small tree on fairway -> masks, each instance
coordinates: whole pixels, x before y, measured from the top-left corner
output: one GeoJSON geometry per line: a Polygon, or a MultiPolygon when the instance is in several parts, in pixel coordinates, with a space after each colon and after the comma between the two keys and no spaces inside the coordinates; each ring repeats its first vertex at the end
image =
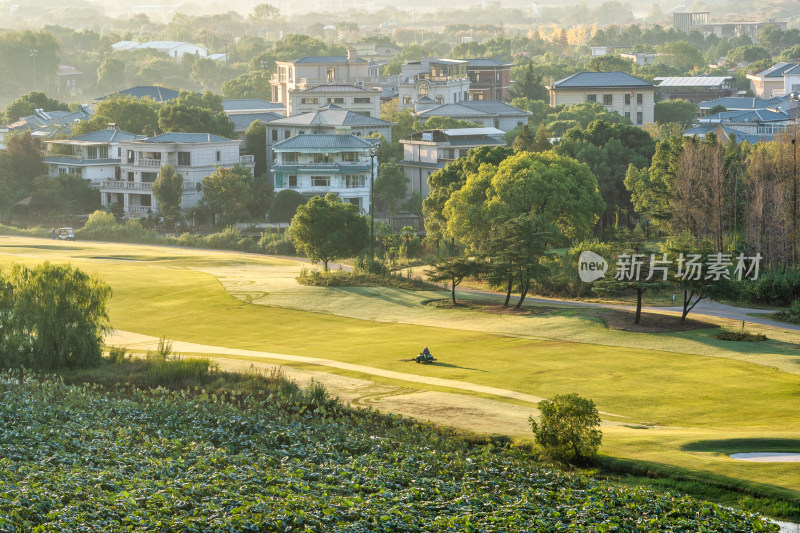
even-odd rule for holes
{"type": "Polygon", "coordinates": [[[597,427],[600,423],[599,414],[593,401],[573,393],[569,394],[557,395],[550,399],[541,401],[538,406],[541,414],[539,423],[531,416],[529,419],[536,441],[547,454],[559,459],[587,459],[595,456],[601,443],[602,433],[597,427]]]}
{"type": "Polygon", "coordinates": [[[239,221],[247,206],[248,202],[252,197],[250,183],[252,176],[249,170],[242,167],[233,169],[217,167],[214,173],[202,179],[201,188],[203,194],[202,203],[208,206],[219,220],[226,225],[230,225],[239,221]]]}
{"type": "Polygon", "coordinates": [[[183,176],[175,170],[173,165],[168,164],[161,167],[161,171],[152,185],[152,190],[155,197],[163,214],[169,216],[174,216],[180,208],[181,205],[183,185],[183,176]]]}
{"type": "Polygon", "coordinates": [[[328,263],[338,258],[354,256],[367,246],[369,232],[366,219],[357,213],[356,205],[342,202],[338,196],[329,192],[325,197],[314,197],[306,204],[299,206],[289,228],[289,234],[298,250],[315,262],[322,261],[324,265],[324,270],[328,271],[328,263]]]}
{"type": "Polygon", "coordinates": [[[457,305],[455,295],[455,288],[467,277],[480,275],[485,269],[483,264],[471,258],[455,257],[457,258],[450,258],[437,262],[431,270],[427,270],[426,273],[431,281],[438,282],[450,282],[451,286],[451,293],[453,305],[457,305]]]}

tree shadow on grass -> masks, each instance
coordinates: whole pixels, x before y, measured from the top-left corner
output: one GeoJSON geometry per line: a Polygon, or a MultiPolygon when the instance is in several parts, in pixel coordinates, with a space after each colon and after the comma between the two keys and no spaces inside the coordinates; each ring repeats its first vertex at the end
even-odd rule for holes
{"type": "Polygon", "coordinates": [[[75,246],[63,245],[53,244],[55,245],[0,245],[0,247],[11,248],[20,248],[43,249],[50,250],[54,249],[61,250],[82,250],[83,248],[75,246]]]}
{"type": "Polygon", "coordinates": [[[800,439],[768,438],[739,438],[735,439],[706,440],[687,443],[681,446],[681,451],[708,452],[714,452],[726,454],[746,452],[800,452],[800,439]]]}

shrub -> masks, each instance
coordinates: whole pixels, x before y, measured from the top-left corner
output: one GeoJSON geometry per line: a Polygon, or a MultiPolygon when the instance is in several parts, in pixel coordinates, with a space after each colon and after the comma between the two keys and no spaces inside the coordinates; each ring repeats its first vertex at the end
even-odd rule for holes
{"type": "Polygon", "coordinates": [[[297,255],[293,242],[285,232],[264,232],[258,242],[258,247],[262,253],[274,255],[297,255]]]}
{"type": "Polygon", "coordinates": [[[545,454],[557,459],[570,460],[583,460],[595,456],[601,443],[602,433],[597,427],[600,423],[599,414],[593,401],[581,397],[574,393],[569,394],[557,395],[550,399],[541,401],[538,406],[541,414],[539,423],[532,417],[528,417],[537,443],[542,449],[545,454]]]}
{"type": "Polygon", "coordinates": [[[52,265],[47,262],[32,268],[14,264],[9,271],[0,271],[0,366],[23,366],[36,369],[47,369],[69,367],[96,366],[102,359],[102,343],[104,334],[111,328],[106,304],[111,295],[111,288],[102,281],[68,265],[52,265]]]}

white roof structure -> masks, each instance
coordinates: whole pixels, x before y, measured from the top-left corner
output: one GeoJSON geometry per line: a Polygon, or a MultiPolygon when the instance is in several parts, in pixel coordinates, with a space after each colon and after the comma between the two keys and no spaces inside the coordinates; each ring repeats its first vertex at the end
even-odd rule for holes
{"type": "Polygon", "coordinates": [[[476,135],[495,136],[504,136],[506,132],[496,128],[490,127],[482,127],[478,128],[462,128],[441,130],[443,133],[449,136],[463,136],[468,135],[472,136],[476,135]]]}
{"type": "Polygon", "coordinates": [[[707,76],[695,76],[691,77],[657,77],[653,79],[660,82],[657,87],[715,87],[720,86],[734,79],[732,76],[719,77],[707,76]]]}

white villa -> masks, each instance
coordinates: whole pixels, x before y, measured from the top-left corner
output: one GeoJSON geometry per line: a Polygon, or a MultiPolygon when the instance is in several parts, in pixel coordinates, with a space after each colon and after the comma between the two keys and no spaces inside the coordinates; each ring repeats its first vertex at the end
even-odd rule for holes
{"type": "Polygon", "coordinates": [[[458,103],[469,99],[470,82],[467,69],[469,61],[463,60],[423,58],[419,61],[409,62],[401,66],[401,80],[398,86],[399,90],[399,109],[410,109],[420,112],[438,105],[458,103]]]}
{"type": "MultiPolygon", "coordinates": [[[[370,141],[349,133],[339,134],[299,134],[274,144],[273,151],[275,162],[271,169],[276,193],[286,189],[293,189],[307,197],[322,196],[330,192],[339,195],[343,201],[356,205],[363,214],[370,211],[370,180],[373,169],[369,154],[370,141]]],[[[377,168],[377,156],[373,161],[377,168]]]]}
{"type": "Polygon", "coordinates": [[[212,174],[217,167],[231,168],[238,164],[242,164],[252,169],[255,165],[253,156],[239,154],[239,141],[204,133],[166,133],[147,139],[139,139],[120,142],[121,159],[118,176],[114,179],[105,179],[100,185],[102,207],[108,208],[114,204],[121,204],[126,217],[132,216],[137,217],[159,212],[157,203],[152,192],[152,186],[163,165],[170,164],[184,177],[182,208],[195,207],[203,196],[196,188],[203,178],[212,174]]]}
{"type": "Polygon", "coordinates": [[[145,139],[144,136],[132,134],[121,130],[114,124],[109,124],[109,128],[66,139],[44,141],[49,148],[48,153],[43,159],[48,168],[48,176],[53,177],[63,174],[72,174],[84,179],[90,180],[92,185],[99,188],[103,181],[118,179],[122,152],[120,146],[121,142],[145,139]]]}

